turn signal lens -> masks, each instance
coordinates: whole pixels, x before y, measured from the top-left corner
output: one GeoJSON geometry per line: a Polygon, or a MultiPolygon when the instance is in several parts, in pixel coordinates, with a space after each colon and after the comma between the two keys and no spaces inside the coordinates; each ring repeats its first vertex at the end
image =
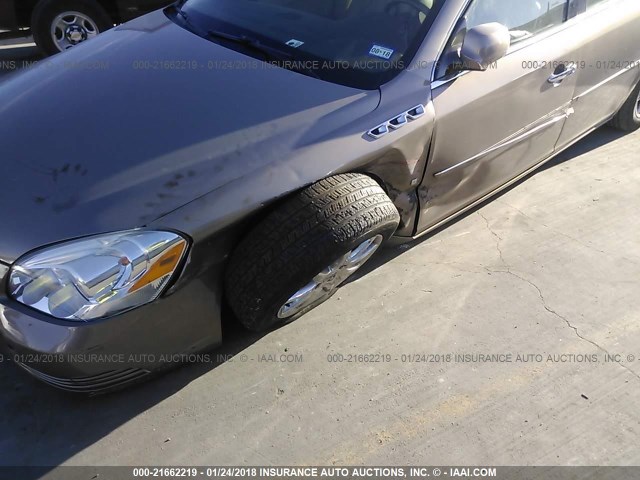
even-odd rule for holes
{"type": "Polygon", "coordinates": [[[134,230],[92,237],[64,243],[42,249],[21,258],[12,267],[9,278],[10,295],[17,301],[40,311],[61,319],[85,321],[111,316],[153,301],[162,294],[184,258],[188,245],[186,240],[176,233],[159,231],[134,230]]]}

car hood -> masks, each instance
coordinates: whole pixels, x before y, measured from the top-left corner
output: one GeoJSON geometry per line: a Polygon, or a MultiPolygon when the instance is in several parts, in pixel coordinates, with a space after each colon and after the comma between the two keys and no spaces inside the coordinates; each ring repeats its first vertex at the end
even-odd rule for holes
{"type": "Polygon", "coordinates": [[[291,159],[298,151],[333,135],[350,122],[378,107],[379,91],[363,91],[330,83],[270,65],[199,37],[179,27],[158,11],[124,24],[0,84],[0,143],[2,150],[0,166],[0,216],[4,224],[0,238],[0,260],[12,261],[31,249],[54,242],[97,233],[141,227],[191,201],[283,158],[291,159]]]}

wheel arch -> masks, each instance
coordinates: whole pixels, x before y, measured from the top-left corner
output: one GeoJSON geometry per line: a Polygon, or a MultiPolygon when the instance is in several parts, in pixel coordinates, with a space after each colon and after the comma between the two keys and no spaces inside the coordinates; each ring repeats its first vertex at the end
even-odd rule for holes
{"type": "MultiPolygon", "coordinates": [[[[222,276],[227,267],[229,261],[239,242],[247,236],[256,224],[308,187],[338,173],[334,173],[304,184],[274,199],[262,207],[251,212],[238,221],[221,229],[215,229],[209,233],[201,231],[199,226],[197,234],[191,234],[193,245],[198,247],[196,252],[192,250],[184,272],[176,281],[170,290],[172,292],[179,289],[189,281],[209,270],[213,272],[221,287],[223,280],[222,276]],[[207,245],[202,247],[202,242],[207,245]]],[[[367,176],[376,182],[387,195],[389,195],[389,184],[380,176],[365,170],[355,169],[339,173],[355,173],[367,176]]],[[[174,230],[188,232],[189,228],[184,223],[177,227],[171,219],[176,212],[151,223],[159,228],[169,228],[170,224],[174,230]]],[[[180,220],[188,224],[192,224],[191,213],[179,215],[180,220]]],[[[190,204],[188,209],[193,212],[194,205],[190,204]]]]}
{"type": "MultiPolygon", "coordinates": [[[[252,229],[258,222],[309,186],[337,174],[354,173],[365,175],[375,181],[393,202],[400,216],[410,217],[412,229],[417,210],[416,203],[411,201],[407,202],[409,206],[403,212],[398,206],[398,192],[393,183],[393,179],[384,174],[385,169],[376,169],[369,166],[379,164],[375,161],[359,168],[347,169],[329,174],[317,179],[302,182],[290,190],[273,197],[258,208],[254,208],[244,213],[236,212],[233,219],[218,220],[216,214],[223,210],[225,203],[239,203],[242,198],[250,196],[252,188],[234,189],[235,198],[230,198],[231,195],[220,194],[221,198],[213,192],[157,219],[146,226],[157,228],[167,228],[188,233],[194,239],[194,247],[190,253],[190,258],[183,273],[174,286],[173,290],[181,288],[185,283],[209,270],[217,272],[215,275],[221,284],[222,280],[219,275],[226,269],[227,262],[238,244],[252,229]],[[212,213],[211,209],[218,210],[212,213]]],[[[263,177],[251,177],[254,181],[263,177]]],[[[398,228],[396,235],[402,232],[398,228]]]]}

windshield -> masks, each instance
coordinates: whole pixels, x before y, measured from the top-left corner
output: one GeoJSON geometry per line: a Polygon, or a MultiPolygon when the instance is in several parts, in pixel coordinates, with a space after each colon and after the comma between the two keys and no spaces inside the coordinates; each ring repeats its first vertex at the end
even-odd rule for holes
{"type": "Polygon", "coordinates": [[[273,61],[282,67],[329,81],[364,89],[375,89],[392,78],[408,65],[433,21],[442,0],[187,0],[181,7],[185,27],[227,47],[236,49],[262,60],[273,61]],[[268,47],[270,52],[282,52],[285,56],[265,55],[265,49],[256,48],[256,43],[268,47]]]}

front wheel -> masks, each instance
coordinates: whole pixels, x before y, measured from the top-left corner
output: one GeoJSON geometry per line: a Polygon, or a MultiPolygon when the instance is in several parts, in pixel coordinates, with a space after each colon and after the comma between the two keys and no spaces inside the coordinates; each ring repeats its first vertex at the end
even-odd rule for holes
{"type": "Polygon", "coordinates": [[[66,50],[78,44],[94,37],[100,33],[112,27],[113,23],[108,14],[97,2],[89,0],[41,0],[35,8],[32,15],[31,28],[35,42],[45,55],[52,55],[66,50]]]}
{"type": "Polygon", "coordinates": [[[632,132],[640,129],[640,82],[633,91],[625,103],[615,117],[611,120],[610,125],[613,127],[626,132],[632,132]]]}
{"type": "Polygon", "coordinates": [[[330,298],[342,283],[370,259],[377,250],[397,229],[400,218],[394,205],[379,185],[370,177],[359,174],[343,174],[324,179],[295,195],[261,221],[240,243],[232,255],[227,271],[225,285],[227,300],[241,323],[250,330],[259,331],[295,320],[330,298]]]}

